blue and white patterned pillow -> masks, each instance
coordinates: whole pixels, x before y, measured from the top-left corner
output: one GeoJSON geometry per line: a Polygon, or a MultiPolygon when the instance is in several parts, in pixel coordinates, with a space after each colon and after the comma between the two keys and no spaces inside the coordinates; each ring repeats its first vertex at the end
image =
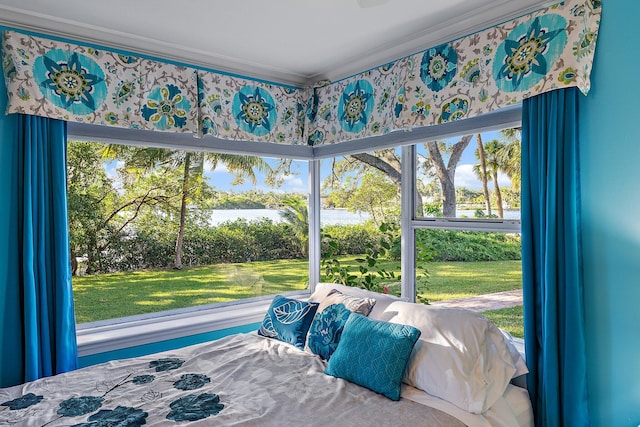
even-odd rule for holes
{"type": "Polygon", "coordinates": [[[274,338],[292,344],[301,349],[304,349],[307,333],[316,312],[319,304],[314,302],[307,302],[285,297],[281,295],[276,295],[273,300],[258,331],[258,334],[267,337],[274,338]]]}
{"type": "Polygon", "coordinates": [[[419,329],[411,326],[373,320],[356,313],[352,313],[346,323],[338,346],[327,364],[325,372],[329,375],[345,379],[382,394],[393,400],[399,400],[404,371],[414,346],[421,333],[419,329]]]}
{"type": "Polygon", "coordinates": [[[339,291],[334,289],[328,293],[326,297],[321,301],[308,333],[307,340],[306,350],[318,355],[325,360],[329,359],[337,347],[344,327],[349,316],[352,312],[359,313],[366,316],[369,314],[376,302],[374,298],[362,298],[346,295],[339,291]]]}

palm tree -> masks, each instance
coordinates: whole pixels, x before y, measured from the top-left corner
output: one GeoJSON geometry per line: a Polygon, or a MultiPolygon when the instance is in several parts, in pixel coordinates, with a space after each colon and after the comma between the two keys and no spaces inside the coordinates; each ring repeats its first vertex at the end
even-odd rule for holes
{"type": "Polygon", "coordinates": [[[307,205],[304,200],[298,197],[287,197],[282,200],[285,206],[281,214],[282,218],[291,226],[294,235],[300,243],[300,252],[302,256],[306,256],[308,251],[308,237],[309,231],[308,210],[307,205]]]}
{"type": "Polygon", "coordinates": [[[182,251],[184,240],[186,217],[188,203],[202,191],[204,187],[203,176],[206,162],[214,169],[219,164],[225,164],[229,171],[236,174],[238,180],[247,177],[254,183],[256,182],[255,170],[265,173],[270,173],[271,169],[268,163],[260,157],[252,156],[172,150],[156,148],[136,147],[117,145],[108,145],[103,153],[107,157],[124,159],[126,169],[130,171],[133,178],[144,172],[160,167],[169,167],[175,169],[182,169],[183,171],[178,233],[176,239],[174,265],[175,269],[182,269],[182,251]]]}
{"type": "Polygon", "coordinates": [[[514,189],[520,189],[521,165],[521,128],[509,128],[500,131],[506,143],[500,154],[502,161],[502,169],[510,178],[514,189]]]}
{"type": "Polygon", "coordinates": [[[474,166],[474,171],[477,176],[481,179],[483,186],[483,191],[487,213],[488,216],[491,216],[491,204],[489,192],[488,187],[488,181],[484,148],[482,140],[480,133],[476,134],[477,148],[475,153],[480,162],[479,164],[474,166]]]}
{"type": "Polygon", "coordinates": [[[491,172],[497,201],[498,213],[499,218],[504,218],[504,215],[502,203],[502,198],[498,181],[498,174],[500,170],[503,170],[503,158],[501,154],[505,146],[506,145],[495,139],[488,142],[484,145],[484,149],[486,156],[486,162],[491,172]]]}

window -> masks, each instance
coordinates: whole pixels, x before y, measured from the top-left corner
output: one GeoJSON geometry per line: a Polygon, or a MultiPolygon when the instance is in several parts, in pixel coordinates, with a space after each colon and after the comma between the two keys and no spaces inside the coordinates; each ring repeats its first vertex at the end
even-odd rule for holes
{"type": "Polygon", "coordinates": [[[307,250],[308,228],[306,221],[308,165],[306,161],[285,160],[259,157],[96,143],[83,141],[68,141],[68,196],[71,251],[73,266],[73,283],[77,322],[120,322],[131,316],[162,314],[168,310],[185,309],[217,303],[230,303],[269,295],[305,290],[308,286],[309,264],[307,250]]]}
{"type": "Polygon", "coordinates": [[[321,246],[322,265],[321,280],[337,282],[381,292],[390,292],[400,295],[400,247],[401,161],[399,147],[370,152],[358,153],[323,160],[321,164],[321,205],[320,218],[322,235],[321,246]]]}
{"type": "MultiPolygon", "coordinates": [[[[471,134],[415,145],[413,160],[415,165],[414,194],[412,206],[415,216],[411,222],[416,258],[416,299],[436,304],[444,300],[470,297],[475,295],[521,290],[522,284],[520,228],[520,136],[518,127],[497,131],[471,134]],[[426,267],[428,274],[421,274],[421,263],[426,267]]],[[[523,333],[521,305],[496,312],[484,313],[501,327],[520,337],[523,333]]]]}

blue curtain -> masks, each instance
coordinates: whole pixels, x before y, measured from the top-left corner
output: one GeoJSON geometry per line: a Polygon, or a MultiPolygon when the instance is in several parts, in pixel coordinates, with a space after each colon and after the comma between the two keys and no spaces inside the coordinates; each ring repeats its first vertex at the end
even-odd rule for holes
{"type": "Polygon", "coordinates": [[[66,122],[53,119],[22,115],[18,118],[17,138],[18,156],[19,240],[21,307],[21,324],[23,339],[23,358],[24,380],[29,381],[77,368],[77,349],[70,265],[70,257],[67,218],[66,175],[66,122]]]}
{"type": "Polygon", "coordinates": [[[529,366],[528,386],[538,426],[590,426],[587,390],[582,269],[581,261],[579,163],[578,142],[578,90],[573,88],[548,92],[523,101],[522,148],[522,227],[525,340],[527,361],[529,366]]]}

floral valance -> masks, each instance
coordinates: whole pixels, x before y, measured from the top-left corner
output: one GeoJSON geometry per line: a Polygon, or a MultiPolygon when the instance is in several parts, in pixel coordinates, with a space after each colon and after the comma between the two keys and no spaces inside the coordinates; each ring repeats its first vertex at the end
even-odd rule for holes
{"type": "Polygon", "coordinates": [[[599,26],[601,5],[599,0],[569,0],[559,4],[454,41],[434,47],[343,80],[307,88],[296,88],[172,64],[10,31],[3,33],[3,67],[9,100],[6,113],[21,113],[110,126],[172,132],[187,132],[199,136],[212,135],[222,139],[279,143],[321,145],[385,134],[393,131],[433,125],[475,116],[518,102],[527,97],[559,88],[577,86],[586,94],[589,89],[591,68],[599,26]]]}
{"type": "Polygon", "coordinates": [[[600,20],[601,5],[599,0],[570,0],[454,41],[437,46],[391,63],[315,90],[308,137],[314,145],[333,143],[384,134],[396,130],[406,130],[416,127],[430,126],[472,117],[516,103],[527,97],[560,88],[576,86],[585,94],[589,91],[591,69],[600,20]]]}

